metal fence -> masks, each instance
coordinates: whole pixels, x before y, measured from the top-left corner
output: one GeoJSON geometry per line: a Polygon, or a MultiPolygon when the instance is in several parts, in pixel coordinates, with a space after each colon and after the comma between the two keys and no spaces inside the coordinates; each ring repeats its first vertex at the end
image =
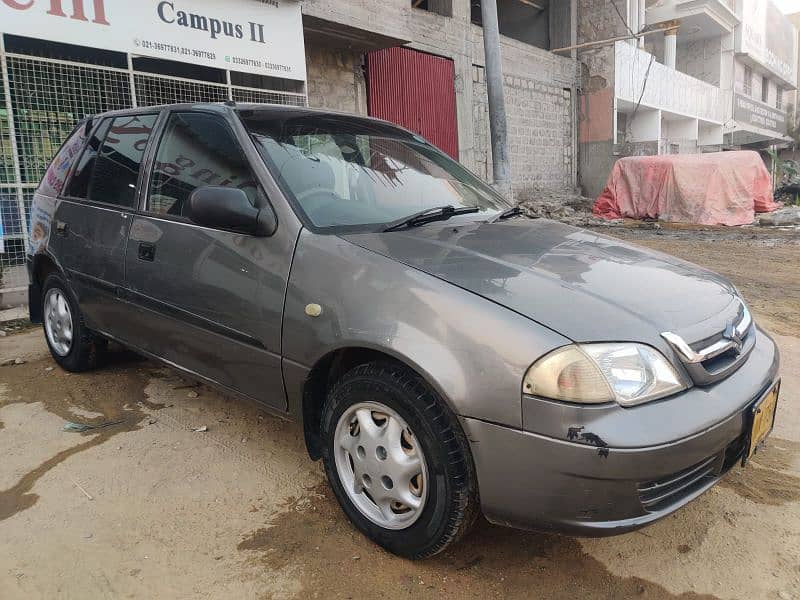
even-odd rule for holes
{"type": "Polygon", "coordinates": [[[32,194],[54,154],[79,119],[109,110],[182,102],[216,102],[228,100],[306,106],[306,94],[238,86],[231,83],[230,73],[226,73],[227,84],[136,71],[129,56],[127,69],[5,52],[4,37],[0,34],[0,197],[0,223],[3,233],[0,254],[0,301],[4,293],[25,291],[28,283],[25,267],[25,252],[32,194]]]}

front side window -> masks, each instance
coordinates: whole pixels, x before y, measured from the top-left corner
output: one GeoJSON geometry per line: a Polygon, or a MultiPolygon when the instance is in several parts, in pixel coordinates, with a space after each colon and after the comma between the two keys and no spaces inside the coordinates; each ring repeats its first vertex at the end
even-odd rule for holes
{"type": "Polygon", "coordinates": [[[317,228],[350,227],[376,230],[384,225],[426,209],[442,206],[477,207],[480,212],[493,213],[507,208],[506,202],[485,183],[428,143],[401,129],[361,119],[316,115],[293,117],[284,120],[272,118],[255,110],[244,121],[273,174],[298,207],[317,228]]]}
{"type": "Polygon", "coordinates": [[[236,187],[244,191],[254,206],[260,206],[262,193],[242,149],[225,121],[220,116],[204,113],[174,113],[170,117],[157,152],[149,189],[148,211],[156,213],[183,217],[183,210],[192,192],[197,188],[207,186],[236,187]]]}

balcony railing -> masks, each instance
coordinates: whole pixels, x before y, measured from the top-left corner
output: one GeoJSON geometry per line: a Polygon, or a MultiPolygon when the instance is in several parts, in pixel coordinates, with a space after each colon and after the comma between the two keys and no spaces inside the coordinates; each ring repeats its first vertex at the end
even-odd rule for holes
{"type": "Polygon", "coordinates": [[[615,78],[616,98],[637,104],[715,123],[722,123],[724,119],[724,111],[722,91],[717,87],[657,62],[651,54],[633,46],[627,42],[617,42],[615,46],[615,78]]]}

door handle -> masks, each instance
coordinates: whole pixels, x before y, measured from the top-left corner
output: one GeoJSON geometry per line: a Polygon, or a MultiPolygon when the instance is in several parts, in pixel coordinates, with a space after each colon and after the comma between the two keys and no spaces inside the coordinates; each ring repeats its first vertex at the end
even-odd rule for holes
{"type": "Polygon", "coordinates": [[[66,237],[68,233],[69,229],[68,223],[61,221],[56,221],[55,228],[56,234],[62,237],[66,237]]]}
{"type": "Polygon", "coordinates": [[[155,258],[156,250],[155,244],[147,242],[141,242],[138,247],[138,259],[145,261],[153,262],[155,258]]]}

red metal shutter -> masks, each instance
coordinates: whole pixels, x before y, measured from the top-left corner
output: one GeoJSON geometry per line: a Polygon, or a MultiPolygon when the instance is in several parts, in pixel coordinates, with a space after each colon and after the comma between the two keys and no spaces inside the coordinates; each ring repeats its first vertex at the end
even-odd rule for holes
{"type": "Polygon", "coordinates": [[[455,73],[453,61],[405,48],[397,47],[371,52],[367,55],[368,96],[369,114],[402,126],[421,135],[453,158],[458,159],[458,139],[455,94],[455,73]]]}

